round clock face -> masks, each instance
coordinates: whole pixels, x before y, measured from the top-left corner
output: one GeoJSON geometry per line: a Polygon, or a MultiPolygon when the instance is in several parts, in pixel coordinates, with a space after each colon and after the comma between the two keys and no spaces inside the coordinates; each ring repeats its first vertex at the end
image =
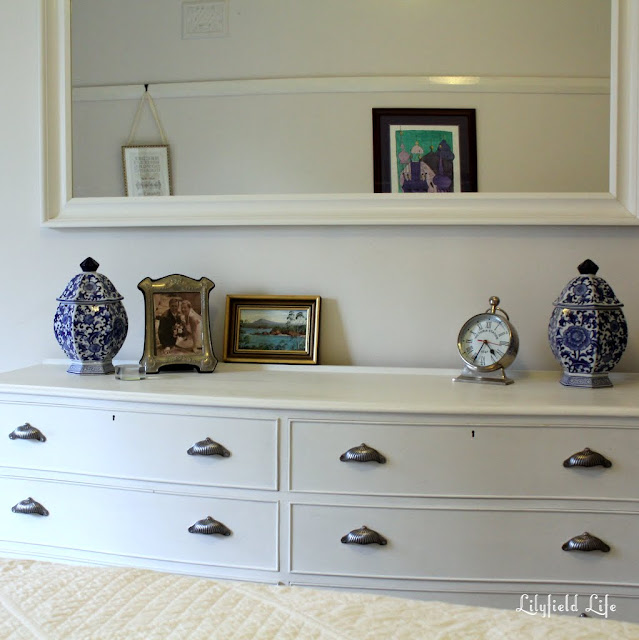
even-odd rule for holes
{"type": "Polygon", "coordinates": [[[462,358],[469,367],[481,371],[492,371],[509,366],[514,361],[518,348],[518,339],[513,327],[506,319],[497,314],[489,313],[484,313],[471,318],[464,324],[459,333],[458,340],[458,349],[462,358]]]}

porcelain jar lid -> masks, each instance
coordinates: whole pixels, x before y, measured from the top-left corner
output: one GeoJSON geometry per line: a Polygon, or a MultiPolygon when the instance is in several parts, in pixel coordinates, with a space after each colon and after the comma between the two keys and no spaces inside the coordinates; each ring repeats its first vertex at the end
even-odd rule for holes
{"type": "Polygon", "coordinates": [[[99,265],[96,261],[89,257],[80,264],[83,272],[73,277],[56,301],[79,304],[96,303],[115,302],[123,299],[110,280],[105,275],[96,272],[99,265]]]}
{"type": "Polygon", "coordinates": [[[608,283],[602,278],[596,275],[599,268],[593,261],[588,259],[578,266],[580,275],[572,279],[564,288],[559,296],[554,302],[554,306],[567,308],[606,309],[618,308],[623,306],[608,283]]]}

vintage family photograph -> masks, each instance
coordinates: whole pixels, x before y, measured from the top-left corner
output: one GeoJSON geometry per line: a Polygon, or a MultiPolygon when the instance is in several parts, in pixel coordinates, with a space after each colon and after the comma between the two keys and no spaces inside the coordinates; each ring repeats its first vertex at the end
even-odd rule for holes
{"type": "Polygon", "coordinates": [[[208,297],[215,284],[207,278],[194,279],[180,274],[173,274],[156,280],[147,277],[138,284],[138,288],[143,292],[145,300],[145,338],[144,353],[140,363],[146,367],[147,373],[156,373],[162,368],[194,368],[201,372],[212,372],[218,362],[212,350],[209,320],[208,297]]]}
{"type": "Polygon", "coordinates": [[[200,294],[191,292],[180,292],[169,294],[157,293],[153,295],[155,326],[155,355],[183,354],[202,353],[202,320],[200,294]]]}

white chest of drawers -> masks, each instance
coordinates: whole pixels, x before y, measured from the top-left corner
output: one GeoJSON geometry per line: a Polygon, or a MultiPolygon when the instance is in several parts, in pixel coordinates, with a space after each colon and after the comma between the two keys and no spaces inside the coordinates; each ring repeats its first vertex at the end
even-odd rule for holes
{"type": "Polygon", "coordinates": [[[300,368],[221,365],[214,374],[161,374],[139,382],[123,382],[108,376],[72,376],[60,365],[43,365],[0,375],[0,418],[6,435],[0,435],[0,553],[49,559],[131,565],[209,576],[348,588],[367,588],[416,597],[517,608],[524,593],[579,596],[585,609],[592,594],[608,595],[616,618],[639,621],[639,376],[618,375],[612,389],[588,390],[561,387],[557,374],[521,374],[509,388],[455,383],[447,372],[337,368],[300,368]],[[587,447],[605,456],[611,466],[565,467],[564,461],[587,447]],[[611,550],[565,551],[561,545],[588,531],[611,550]],[[41,505],[47,515],[20,512],[33,510],[29,498],[41,505]],[[36,438],[25,439],[24,423],[37,430],[36,438]]]}

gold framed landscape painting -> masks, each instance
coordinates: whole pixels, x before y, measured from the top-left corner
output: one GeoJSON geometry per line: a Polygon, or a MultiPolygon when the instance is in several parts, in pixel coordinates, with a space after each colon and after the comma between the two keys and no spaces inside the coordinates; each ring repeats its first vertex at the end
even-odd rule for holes
{"type": "Polygon", "coordinates": [[[286,364],[318,364],[320,297],[295,295],[285,296],[247,296],[227,295],[224,346],[224,361],[231,362],[275,363],[286,364]]]}

